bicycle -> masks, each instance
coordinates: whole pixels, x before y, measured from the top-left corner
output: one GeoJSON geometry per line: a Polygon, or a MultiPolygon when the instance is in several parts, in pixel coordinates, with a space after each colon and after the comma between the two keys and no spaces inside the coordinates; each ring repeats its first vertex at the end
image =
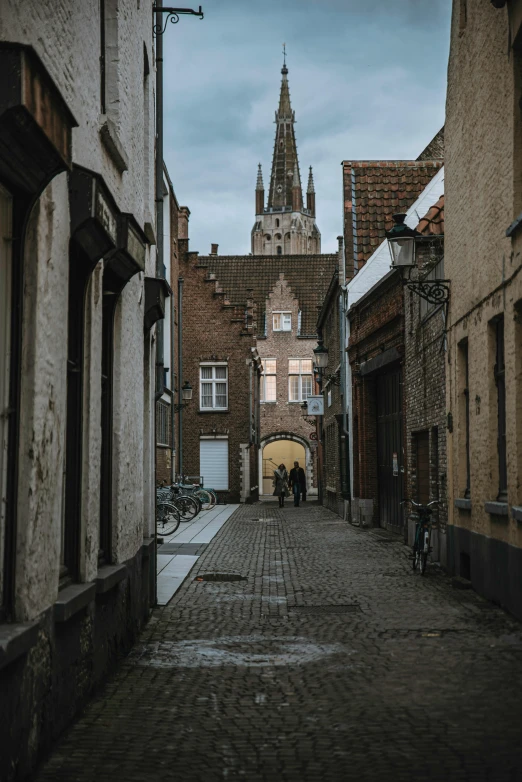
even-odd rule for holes
{"type": "Polygon", "coordinates": [[[157,495],[164,501],[170,502],[175,505],[179,512],[181,517],[181,521],[190,521],[196,517],[200,511],[202,507],[201,501],[195,496],[183,492],[179,484],[173,484],[169,486],[162,486],[157,489],[157,495]]]}
{"type": "Polygon", "coordinates": [[[179,511],[174,504],[166,501],[158,501],[156,507],[156,528],[157,536],[164,537],[173,534],[178,528],[181,521],[181,517],[179,511]]]}
{"type": "Polygon", "coordinates": [[[404,502],[411,502],[412,506],[418,509],[418,518],[416,524],[413,551],[412,566],[414,571],[419,568],[421,575],[424,575],[426,568],[428,555],[431,551],[431,539],[432,525],[431,516],[433,512],[431,508],[440,502],[435,500],[427,504],[421,504],[411,500],[405,500],[404,502]]]}

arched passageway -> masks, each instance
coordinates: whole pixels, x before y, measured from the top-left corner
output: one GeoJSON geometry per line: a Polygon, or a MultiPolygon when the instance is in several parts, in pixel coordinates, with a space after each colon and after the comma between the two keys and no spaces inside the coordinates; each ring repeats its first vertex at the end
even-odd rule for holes
{"type": "Polygon", "coordinates": [[[300,443],[294,440],[276,439],[264,446],[262,450],[263,478],[262,493],[265,495],[272,494],[273,490],[273,472],[279,464],[284,463],[289,473],[294,461],[299,461],[300,465],[306,469],[306,454],[304,446],[300,443]]]}

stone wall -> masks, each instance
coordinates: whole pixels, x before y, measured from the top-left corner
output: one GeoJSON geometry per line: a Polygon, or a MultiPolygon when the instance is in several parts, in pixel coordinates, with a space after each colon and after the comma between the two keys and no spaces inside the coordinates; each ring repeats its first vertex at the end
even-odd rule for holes
{"type": "Polygon", "coordinates": [[[522,298],[521,230],[516,224],[507,236],[506,231],[520,213],[522,205],[520,184],[522,177],[520,142],[522,138],[521,95],[520,3],[506,4],[502,9],[476,1],[467,3],[467,13],[462,13],[462,6],[454,2],[448,80],[446,140],[447,177],[446,187],[445,259],[446,275],[452,280],[448,327],[447,408],[453,419],[453,431],[448,434],[448,570],[469,579],[477,590],[522,617],[522,591],[520,577],[522,530],[517,509],[522,506],[521,470],[522,452],[521,358],[520,305],[522,298]],[[504,320],[507,486],[507,497],[499,494],[498,403],[495,369],[495,329],[499,318],[504,320]],[[470,488],[469,497],[465,497],[466,461],[465,352],[468,356],[470,488]]]}

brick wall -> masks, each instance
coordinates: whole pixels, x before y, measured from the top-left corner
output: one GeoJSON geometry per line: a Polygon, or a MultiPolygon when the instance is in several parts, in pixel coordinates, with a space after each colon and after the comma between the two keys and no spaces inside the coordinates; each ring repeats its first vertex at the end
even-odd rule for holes
{"type": "MultiPolygon", "coordinates": [[[[229,304],[213,279],[209,275],[206,265],[200,264],[197,253],[188,252],[181,256],[180,272],[184,279],[183,306],[183,379],[189,381],[193,388],[193,399],[183,411],[183,473],[190,475],[200,475],[200,436],[224,436],[228,437],[229,469],[229,490],[220,494],[221,498],[231,502],[239,502],[241,498],[243,463],[241,445],[249,444],[251,436],[250,418],[250,367],[252,363],[252,350],[255,346],[250,317],[244,311],[229,304]],[[200,365],[202,361],[228,362],[228,408],[224,411],[200,411],[200,365]]],[[[255,486],[258,482],[254,473],[250,479],[250,485],[255,486]]],[[[252,444],[251,449],[257,452],[257,446],[252,444]]]]}
{"type": "MultiPolygon", "coordinates": [[[[352,490],[352,517],[355,522],[379,524],[377,434],[377,378],[379,374],[386,374],[403,363],[404,347],[404,335],[403,290],[398,272],[389,272],[378,285],[351,307],[348,314],[350,322],[349,357],[352,373],[354,479],[352,490]],[[383,355],[389,356],[388,350],[396,356],[395,362],[386,364],[379,370],[361,376],[360,369],[362,364],[383,355]]],[[[405,392],[402,396],[403,414],[403,426],[404,466],[406,471],[405,406],[405,392]]]]}
{"type": "MultiPolygon", "coordinates": [[[[404,378],[406,406],[407,467],[406,497],[419,501],[419,492],[416,449],[419,433],[427,433],[429,444],[429,501],[438,499],[441,503],[434,519],[440,531],[434,540],[434,558],[445,560],[445,536],[447,517],[447,475],[445,370],[447,358],[444,340],[444,308],[431,305],[426,308],[417,294],[405,288],[405,374],[404,378]]],[[[429,263],[433,264],[443,256],[442,240],[438,239],[429,245],[417,244],[417,260],[422,265],[429,263]]],[[[409,507],[409,542],[413,543],[416,515],[409,507]]]]}

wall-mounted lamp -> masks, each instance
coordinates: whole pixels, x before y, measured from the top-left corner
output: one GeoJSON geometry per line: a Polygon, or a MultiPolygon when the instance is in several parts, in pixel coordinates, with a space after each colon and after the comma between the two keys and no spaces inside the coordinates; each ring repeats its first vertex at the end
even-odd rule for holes
{"type": "Polygon", "coordinates": [[[429,303],[448,305],[450,290],[450,280],[443,280],[411,279],[411,271],[416,265],[416,245],[418,241],[426,239],[423,235],[408,226],[405,222],[406,214],[400,213],[393,215],[394,225],[391,230],[386,232],[386,236],[388,243],[392,260],[392,268],[399,270],[404,285],[429,303]]]}
{"type": "Polygon", "coordinates": [[[174,410],[177,411],[187,406],[187,404],[191,401],[192,397],[193,391],[192,387],[188,381],[185,382],[181,389],[182,403],[174,405],[174,410]]]}

